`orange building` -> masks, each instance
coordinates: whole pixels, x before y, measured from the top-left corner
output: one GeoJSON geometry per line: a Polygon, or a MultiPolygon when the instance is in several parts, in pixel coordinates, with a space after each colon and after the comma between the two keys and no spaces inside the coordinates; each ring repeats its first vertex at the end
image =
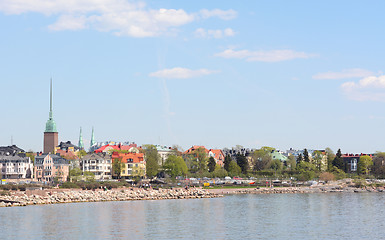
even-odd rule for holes
{"type": "MultiPolygon", "coordinates": [[[[144,177],[146,174],[146,163],[144,159],[144,154],[142,153],[129,153],[113,152],[111,157],[112,159],[112,163],[116,162],[117,161],[121,161],[122,165],[120,176],[123,178],[140,177],[144,177]]],[[[113,171],[113,176],[117,176],[114,170],[113,171]]]]}

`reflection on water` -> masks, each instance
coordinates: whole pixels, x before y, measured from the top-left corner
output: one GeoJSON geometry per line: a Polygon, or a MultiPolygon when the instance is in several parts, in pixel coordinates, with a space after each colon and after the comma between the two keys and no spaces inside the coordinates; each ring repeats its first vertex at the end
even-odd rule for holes
{"type": "Polygon", "coordinates": [[[384,239],[384,225],[385,211],[383,207],[385,195],[380,193],[346,194],[335,194],[286,194],[264,195],[236,195],[213,199],[167,200],[88,203],[80,203],[7,208],[0,208],[0,224],[1,228],[0,239],[161,239],[363,239],[384,239]]]}

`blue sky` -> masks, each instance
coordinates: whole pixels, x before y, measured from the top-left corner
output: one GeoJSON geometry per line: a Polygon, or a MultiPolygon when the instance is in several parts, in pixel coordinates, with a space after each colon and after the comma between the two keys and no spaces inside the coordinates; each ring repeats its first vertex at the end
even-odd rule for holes
{"type": "Polygon", "coordinates": [[[163,1],[85,0],[72,1],[62,0],[1,0],[0,5],[0,27],[2,31],[0,45],[0,70],[2,113],[0,119],[0,145],[10,145],[12,135],[14,143],[26,150],[41,151],[43,141],[43,133],[49,110],[49,81],[52,76],[54,83],[54,116],[59,132],[59,141],[70,140],[77,143],[80,126],[87,148],[94,125],[96,141],[114,140],[169,145],[177,144],[186,149],[192,145],[204,145],[210,148],[232,147],[238,144],[248,147],[272,146],[282,150],[290,148],[303,149],[341,148],[343,152],[366,152],[385,151],[384,127],[385,77],[383,73],[385,6],[384,1],[324,1],[320,2],[308,1],[163,1]]]}

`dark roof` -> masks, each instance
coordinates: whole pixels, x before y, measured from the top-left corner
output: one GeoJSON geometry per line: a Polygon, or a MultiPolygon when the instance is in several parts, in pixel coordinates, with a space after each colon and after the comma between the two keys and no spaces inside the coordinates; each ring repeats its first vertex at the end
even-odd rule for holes
{"type": "Polygon", "coordinates": [[[11,145],[13,146],[0,146],[0,155],[16,155],[23,152],[24,153],[25,151],[24,150],[20,148],[15,145],[11,145]]]}
{"type": "Polygon", "coordinates": [[[57,146],[62,150],[66,150],[71,147],[73,147],[75,151],[76,150],[80,150],[81,149],[77,146],[71,143],[71,141],[66,141],[68,142],[59,142],[61,143],[57,146]]]}
{"type": "Polygon", "coordinates": [[[58,155],[54,154],[43,154],[40,156],[36,156],[35,159],[35,163],[38,164],[42,164],[44,160],[45,157],[47,157],[47,155],[50,155],[53,160],[53,163],[56,164],[69,164],[69,160],[65,159],[58,155]]]}

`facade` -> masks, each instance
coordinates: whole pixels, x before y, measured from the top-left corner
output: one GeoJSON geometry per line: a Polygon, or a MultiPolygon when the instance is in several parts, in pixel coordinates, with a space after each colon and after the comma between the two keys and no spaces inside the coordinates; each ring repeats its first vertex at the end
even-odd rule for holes
{"type": "Polygon", "coordinates": [[[222,150],[218,149],[210,149],[208,155],[210,156],[208,157],[213,157],[216,163],[217,164],[221,166],[221,168],[224,164],[225,155],[224,154],[222,150]]]}
{"type": "MultiPolygon", "coordinates": [[[[121,173],[120,174],[121,178],[125,178],[128,179],[132,177],[144,177],[146,174],[146,163],[144,159],[144,154],[142,153],[125,153],[113,152],[112,156],[112,164],[116,161],[121,161],[122,165],[121,173]]],[[[117,176],[116,175],[112,169],[113,175],[113,176],[117,176]]]]}
{"type": "Polygon", "coordinates": [[[82,159],[80,163],[82,171],[88,171],[94,174],[96,180],[111,179],[112,167],[112,165],[111,156],[107,154],[103,153],[92,153],[85,155],[82,159]]]}
{"type": "Polygon", "coordinates": [[[165,163],[169,155],[175,154],[174,153],[174,152],[171,147],[162,146],[158,145],[156,145],[156,148],[160,157],[159,160],[158,164],[161,166],[165,163]]]}
{"type": "Polygon", "coordinates": [[[35,172],[34,180],[41,182],[48,182],[46,183],[52,182],[56,179],[61,182],[65,182],[69,174],[69,161],[63,158],[58,155],[52,154],[43,154],[40,156],[36,156],[35,159],[34,174],[35,172]]]}
{"type": "Polygon", "coordinates": [[[25,156],[24,157],[16,155],[0,155],[0,161],[1,177],[4,179],[21,179],[32,178],[33,174],[33,164],[30,158],[25,156]]]}
{"type": "Polygon", "coordinates": [[[342,157],[345,164],[345,172],[349,173],[356,172],[357,172],[357,168],[359,160],[361,156],[371,156],[369,157],[373,158],[373,155],[371,154],[366,154],[360,153],[362,154],[343,154],[342,157]]]}
{"type": "Polygon", "coordinates": [[[51,78],[50,93],[50,107],[49,118],[47,122],[46,121],[46,126],[44,134],[44,145],[43,149],[44,153],[54,153],[55,148],[58,144],[58,132],[56,128],[56,124],[54,120],[53,121],[52,102],[52,80],[51,78]]]}

